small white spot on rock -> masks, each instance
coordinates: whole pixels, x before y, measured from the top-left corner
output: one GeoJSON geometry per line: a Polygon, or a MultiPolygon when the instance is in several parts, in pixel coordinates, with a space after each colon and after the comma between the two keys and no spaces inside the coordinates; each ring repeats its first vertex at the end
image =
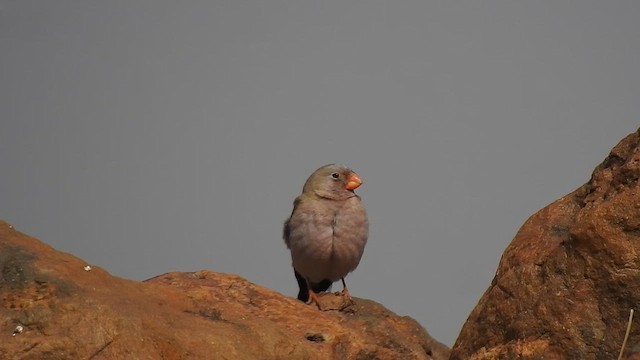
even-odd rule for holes
{"type": "Polygon", "coordinates": [[[14,330],[13,335],[14,336],[15,336],[22,333],[24,331],[24,327],[21,325],[17,325],[14,330]]]}
{"type": "Polygon", "coordinates": [[[91,266],[89,265],[85,265],[84,268],[84,270],[88,272],[92,270],[91,266]]]}

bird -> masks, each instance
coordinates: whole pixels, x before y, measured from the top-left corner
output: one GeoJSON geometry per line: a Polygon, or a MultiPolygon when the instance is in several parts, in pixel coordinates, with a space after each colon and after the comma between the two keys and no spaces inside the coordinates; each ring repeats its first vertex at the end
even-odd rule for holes
{"type": "Polygon", "coordinates": [[[346,166],[338,164],[328,164],[319,168],[311,174],[304,184],[302,192],[294,201],[291,216],[284,222],[283,239],[290,252],[295,276],[299,286],[298,299],[308,304],[314,303],[320,309],[317,294],[328,290],[335,281],[342,280],[343,289],[340,294],[350,301],[352,300],[344,279],[346,275],[355,270],[361,260],[368,237],[369,227],[367,214],[360,197],[353,191],[363,183],[358,174],[346,166]]]}

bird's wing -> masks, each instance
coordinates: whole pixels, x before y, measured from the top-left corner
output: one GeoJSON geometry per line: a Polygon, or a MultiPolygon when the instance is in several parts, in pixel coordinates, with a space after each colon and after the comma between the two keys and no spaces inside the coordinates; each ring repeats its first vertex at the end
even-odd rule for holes
{"type": "Polygon", "coordinates": [[[301,201],[300,197],[297,197],[294,201],[293,206],[294,204],[293,209],[290,217],[286,220],[285,221],[283,225],[283,237],[284,241],[287,246],[287,248],[290,248],[290,225],[291,215],[292,217],[301,201]]]}
{"type": "Polygon", "coordinates": [[[283,237],[284,241],[287,246],[287,248],[290,248],[290,242],[289,244],[290,236],[290,226],[289,224],[290,218],[286,219],[283,226],[283,237]]]}

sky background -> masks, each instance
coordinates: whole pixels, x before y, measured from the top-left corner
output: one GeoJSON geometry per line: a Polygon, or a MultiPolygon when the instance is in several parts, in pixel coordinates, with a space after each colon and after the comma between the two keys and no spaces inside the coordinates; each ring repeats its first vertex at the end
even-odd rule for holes
{"type": "Polygon", "coordinates": [[[617,142],[640,126],[640,1],[524,1],[375,1],[61,1],[0,0],[0,217],[24,232],[122,277],[141,280],[166,272],[206,269],[236,274],[292,297],[298,293],[289,254],[281,238],[282,224],[308,175],[321,165],[336,162],[351,166],[365,181],[359,190],[370,216],[370,238],[359,268],[346,279],[352,295],[378,301],[395,312],[416,318],[437,339],[451,346],[465,320],[492,279],[502,252],[523,222],[540,208],[581,186],[617,142]]]}

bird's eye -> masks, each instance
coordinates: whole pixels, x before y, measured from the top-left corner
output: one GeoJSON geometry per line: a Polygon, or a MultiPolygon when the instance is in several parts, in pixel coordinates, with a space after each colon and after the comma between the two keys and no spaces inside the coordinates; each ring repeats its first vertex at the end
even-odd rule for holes
{"type": "Polygon", "coordinates": [[[333,179],[337,179],[339,178],[339,174],[337,173],[332,173],[331,176],[333,179]]]}

